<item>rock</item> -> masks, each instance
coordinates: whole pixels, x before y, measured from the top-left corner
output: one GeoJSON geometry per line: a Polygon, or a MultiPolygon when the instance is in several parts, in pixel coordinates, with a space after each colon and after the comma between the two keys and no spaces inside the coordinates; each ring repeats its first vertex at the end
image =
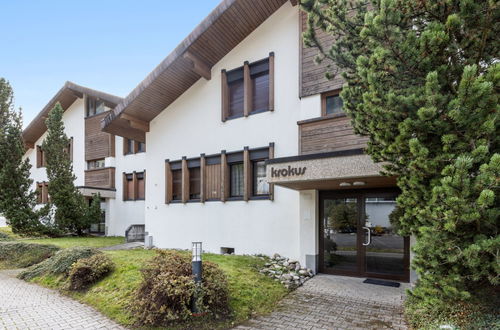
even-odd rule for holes
{"type": "Polygon", "coordinates": [[[281,256],[277,253],[276,252],[273,256],[273,260],[274,258],[275,260],[280,258],[281,256]]]}
{"type": "Polygon", "coordinates": [[[300,277],[295,275],[294,274],[293,278],[295,281],[300,279],[300,277]]]}
{"type": "Polygon", "coordinates": [[[308,274],[307,270],[303,269],[301,269],[297,272],[301,275],[305,275],[308,274]]]}
{"type": "Polygon", "coordinates": [[[299,271],[301,267],[300,263],[295,263],[295,271],[299,271]]]}
{"type": "Polygon", "coordinates": [[[290,262],[288,263],[293,264],[298,263],[298,261],[294,259],[292,259],[288,261],[290,262]]]}
{"type": "Polygon", "coordinates": [[[282,275],[283,279],[287,280],[291,280],[292,278],[293,277],[289,274],[286,274],[282,275]]]}
{"type": "Polygon", "coordinates": [[[284,263],[283,261],[283,266],[287,267],[288,265],[289,267],[289,264],[286,260],[284,263]]]}
{"type": "Polygon", "coordinates": [[[275,263],[274,268],[279,269],[281,268],[281,266],[277,264],[276,265],[275,263]]]}

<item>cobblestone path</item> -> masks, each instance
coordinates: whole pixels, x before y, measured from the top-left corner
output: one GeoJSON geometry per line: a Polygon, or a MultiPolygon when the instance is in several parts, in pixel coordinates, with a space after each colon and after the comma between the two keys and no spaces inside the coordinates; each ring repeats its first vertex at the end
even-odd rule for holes
{"type": "Polygon", "coordinates": [[[0,271],[0,329],[99,329],[125,329],[90,307],[69,298],[61,295],[56,291],[41,287],[37,285],[28,283],[15,278],[16,271],[9,270],[7,271],[0,271]]]}
{"type": "Polygon", "coordinates": [[[362,283],[365,278],[355,278],[327,275],[317,275],[284,299],[273,313],[251,320],[235,329],[350,329],[407,329],[402,312],[402,305],[404,298],[404,290],[409,286],[405,284],[398,288],[362,283]]]}

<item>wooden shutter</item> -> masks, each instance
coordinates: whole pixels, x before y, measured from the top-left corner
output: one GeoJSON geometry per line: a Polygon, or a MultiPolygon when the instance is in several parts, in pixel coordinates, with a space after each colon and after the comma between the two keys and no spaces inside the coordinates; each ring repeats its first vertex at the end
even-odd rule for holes
{"type": "Polygon", "coordinates": [[[269,109],[270,111],[274,111],[274,91],[275,71],[275,59],[274,52],[269,53],[269,76],[268,74],[269,80],[269,109]]]}
{"type": "Polygon", "coordinates": [[[182,202],[185,203],[189,200],[189,171],[186,157],[183,157],[182,160],[182,202]]]}
{"type": "Polygon", "coordinates": [[[221,153],[221,188],[221,199],[224,203],[228,198],[230,193],[230,182],[229,167],[228,167],[226,151],[224,149],[221,153]]]}
{"type": "Polygon", "coordinates": [[[206,169],[205,171],[206,175],[205,190],[205,198],[208,200],[215,200],[221,198],[221,164],[213,164],[211,165],[206,165],[206,169]]]}
{"type": "Polygon", "coordinates": [[[243,197],[245,201],[248,201],[251,195],[252,184],[251,171],[251,165],[249,149],[248,147],[244,147],[243,157],[244,163],[243,162],[244,170],[243,168],[244,176],[244,188],[243,197]]]}
{"type": "Polygon", "coordinates": [[[205,188],[206,184],[205,180],[206,174],[206,159],[204,154],[201,154],[200,157],[200,200],[202,203],[205,202],[206,197],[205,192],[205,188]]]}
{"type": "Polygon", "coordinates": [[[246,61],[244,63],[244,116],[247,117],[250,113],[252,110],[253,97],[252,96],[252,79],[251,79],[249,63],[250,62],[246,61]]]}
{"type": "Polygon", "coordinates": [[[126,178],[127,182],[127,200],[134,200],[135,198],[135,182],[134,177],[136,177],[132,174],[128,174],[126,178]]]}
{"type": "Polygon", "coordinates": [[[169,160],[166,160],[165,165],[165,203],[168,204],[172,201],[173,197],[173,180],[172,173],[169,160]]]}
{"type": "MultiPolygon", "coordinates": [[[[274,143],[270,143],[269,146],[269,159],[273,159],[274,157],[275,152],[275,148],[274,143]]],[[[270,200],[274,200],[274,185],[273,183],[269,183],[269,198],[270,200]]]]}
{"type": "Polygon", "coordinates": [[[228,116],[229,112],[229,99],[228,88],[226,71],[222,69],[221,74],[221,118],[222,122],[225,122],[228,116]]]}

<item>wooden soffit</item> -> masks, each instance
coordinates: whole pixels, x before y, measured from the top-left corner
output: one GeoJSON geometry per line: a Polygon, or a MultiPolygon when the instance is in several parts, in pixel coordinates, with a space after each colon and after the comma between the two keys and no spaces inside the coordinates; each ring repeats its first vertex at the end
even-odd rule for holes
{"type": "Polygon", "coordinates": [[[92,89],[67,81],[64,85],[30,123],[23,132],[23,139],[27,147],[32,148],[36,142],[45,132],[47,128],[45,124],[45,121],[51,109],[59,102],[64,110],[65,111],[79,98],[83,98],[83,95],[88,95],[98,99],[103,100],[108,107],[113,108],[122,101],[123,98],[92,89]]]}
{"type": "Polygon", "coordinates": [[[144,139],[145,132],[137,126],[132,127],[129,120],[123,118],[122,114],[129,115],[139,121],[148,123],[172,103],[202,77],[207,80],[211,78],[211,68],[286,2],[288,0],[224,0],[129,94],[101,123],[103,130],[109,133],[140,140],[144,139]]]}

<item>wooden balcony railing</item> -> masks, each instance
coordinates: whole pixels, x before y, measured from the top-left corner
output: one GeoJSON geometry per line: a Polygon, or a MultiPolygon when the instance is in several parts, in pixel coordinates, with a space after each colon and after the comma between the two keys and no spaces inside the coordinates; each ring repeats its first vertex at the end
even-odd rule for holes
{"type": "Polygon", "coordinates": [[[115,188],[115,167],[108,167],[106,168],[102,168],[87,170],[85,172],[85,187],[106,188],[115,188]]]}
{"type": "Polygon", "coordinates": [[[298,122],[299,130],[299,154],[303,155],[328,152],[365,148],[368,138],[360,136],[354,133],[353,129],[350,123],[350,119],[343,114],[333,116],[314,118],[298,122]]]}

